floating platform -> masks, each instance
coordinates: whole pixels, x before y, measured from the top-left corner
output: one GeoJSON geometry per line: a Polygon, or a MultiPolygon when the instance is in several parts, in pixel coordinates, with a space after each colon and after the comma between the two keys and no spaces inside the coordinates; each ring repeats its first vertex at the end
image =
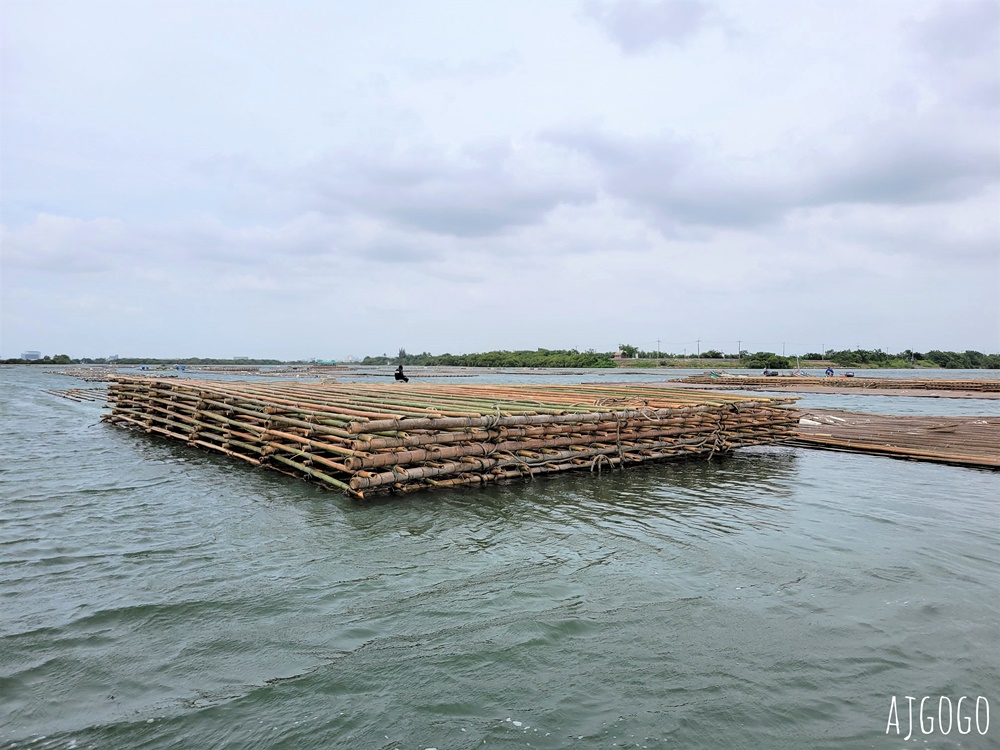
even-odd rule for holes
{"type": "Polygon", "coordinates": [[[709,458],[741,447],[781,442],[793,437],[799,414],[786,406],[798,400],[792,397],[763,398],[661,388],[597,385],[376,384],[178,380],[118,377],[109,384],[110,413],[102,417],[113,424],[134,428],[310,480],[360,499],[384,493],[489,483],[572,470],[601,471],[640,463],[698,457],[709,458]]]}
{"type": "Polygon", "coordinates": [[[103,402],[107,400],[108,394],[106,387],[99,387],[95,388],[73,388],[62,390],[43,390],[43,392],[70,400],[79,402],[88,401],[94,402],[99,401],[103,402]]]}
{"type": "Polygon", "coordinates": [[[691,376],[674,381],[678,383],[741,389],[795,389],[799,387],[848,389],[930,391],[953,391],[967,393],[991,393],[1000,394],[1000,379],[969,379],[842,377],[794,376],[747,376],[746,375],[710,374],[691,376]]]}
{"type": "Polygon", "coordinates": [[[1000,417],[952,417],[896,416],[829,410],[812,410],[803,414],[793,444],[809,447],[889,456],[916,460],[986,468],[1000,468],[1000,417]]]}
{"type": "Polygon", "coordinates": [[[91,367],[73,367],[56,370],[44,370],[48,374],[54,374],[72,377],[89,382],[106,382],[117,373],[117,368],[110,366],[95,366],[91,367]]]}

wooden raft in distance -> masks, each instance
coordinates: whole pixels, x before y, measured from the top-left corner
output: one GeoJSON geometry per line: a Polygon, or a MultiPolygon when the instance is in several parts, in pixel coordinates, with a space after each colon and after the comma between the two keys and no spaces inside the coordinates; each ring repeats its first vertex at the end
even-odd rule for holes
{"type": "Polygon", "coordinates": [[[724,374],[705,374],[685,377],[673,382],[695,385],[710,385],[718,387],[733,387],[742,389],[755,388],[775,389],[780,388],[793,390],[797,387],[806,386],[845,389],[935,391],[952,391],[970,393],[1000,393],[1000,379],[895,378],[883,377],[826,377],[790,375],[768,377],[724,374]]]}
{"type": "Polygon", "coordinates": [[[792,444],[810,447],[889,456],[908,459],[986,468],[1000,468],[1000,417],[956,417],[900,416],[829,410],[811,410],[804,413],[792,444]]]}

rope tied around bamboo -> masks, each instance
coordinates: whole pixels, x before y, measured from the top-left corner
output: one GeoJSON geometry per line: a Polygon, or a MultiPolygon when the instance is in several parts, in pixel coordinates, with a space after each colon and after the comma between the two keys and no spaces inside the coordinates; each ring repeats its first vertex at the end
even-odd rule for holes
{"type": "Polygon", "coordinates": [[[592,459],[590,466],[590,472],[594,474],[595,468],[599,476],[601,473],[603,464],[607,464],[610,470],[614,470],[614,466],[608,456],[604,454],[599,454],[592,459]]]}
{"type": "Polygon", "coordinates": [[[502,414],[499,404],[494,404],[496,412],[495,415],[487,415],[487,421],[484,426],[489,431],[496,427],[500,424],[500,420],[505,416],[510,416],[502,414]]]}

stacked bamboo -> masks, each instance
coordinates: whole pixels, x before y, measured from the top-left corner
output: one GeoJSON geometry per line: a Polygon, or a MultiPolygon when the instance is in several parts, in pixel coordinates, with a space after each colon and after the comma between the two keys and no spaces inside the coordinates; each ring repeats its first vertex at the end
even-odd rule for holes
{"type": "Polygon", "coordinates": [[[361,499],[386,492],[487,483],[577,469],[596,471],[650,461],[714,455],[744,446],[775,443],[792,437],[798,414],[784,407],[797,399],[748,397],[645,387],[574,385],[367,384],[279,382],[230,382],[195,380],[154,380],[119,377],[110,384],[111,413],[103,418],[117,425],[132,427],[315,481],[361,499]]]}
{"type": "Polygon", "coordinates": [[[687,377],[674,382],[693,384],[754,388],[763,387],[769,388],[803,386],[821,386],[841,388],[944,390],[984,392],[1000,392],[1000,379],[934,379],[896,378],[880,377],[876,378],[799,376],[763,376],[721,375],[708,374],[687,377]]]}

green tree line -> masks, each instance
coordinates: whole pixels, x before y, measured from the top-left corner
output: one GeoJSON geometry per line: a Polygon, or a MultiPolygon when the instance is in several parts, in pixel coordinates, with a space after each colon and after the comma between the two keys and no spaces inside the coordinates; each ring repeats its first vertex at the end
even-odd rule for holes
{"type": "Polygon", "coordinates": [[[615,364],[612,353],[599,353],[592,350],[584,352],[576,350],[553,350],[543,349],[510,351],[502,350],[479,353],[455,355],[448,353],[440,355],[433,355],[427,352],[409,355],[404,349],[400,349],[396,357],[390,357],[386,355],[363,358],[361,365],[381,365],[396,364],[420,366],[505,367],[562,367],[585,368],[613,368],[615,364]]]}
{"type": "Polygon", "coordinates": [[[831,361],[844,367],[861,366],[889,368],[934,367],[953,369],[1000,369],[1000,354],[986,354],[971,349],[961,352],[931,350],[924,353],[907,349],[902,352],[891,354],[878,349],[874,350],[855,349],[857,350],[827,350],[824,354],[810,353],[802,358],[831,361]]]}
{"type": "Polygon", "coordinates": [[[879,350],[828,350],[824,353],[810,352],[800,357],[779,355],[772,352],[751,352],[744,350],[737,354],[724,354],[716,350],[708,350],[699,354],[686,354],[656,353],[643,351],[633,346],[621,345],[620,349],[627,358],[652,359],[729,359],[745,368],[790,369],[798,362],[831,362],[841,367],[853,367],[905,369],[919,367],[958,369],[1000,369],[1000,354],[986,354],[972,350],[961,352],[931,350],[925,353],[908,350],[893,354],[879,350]]]}

